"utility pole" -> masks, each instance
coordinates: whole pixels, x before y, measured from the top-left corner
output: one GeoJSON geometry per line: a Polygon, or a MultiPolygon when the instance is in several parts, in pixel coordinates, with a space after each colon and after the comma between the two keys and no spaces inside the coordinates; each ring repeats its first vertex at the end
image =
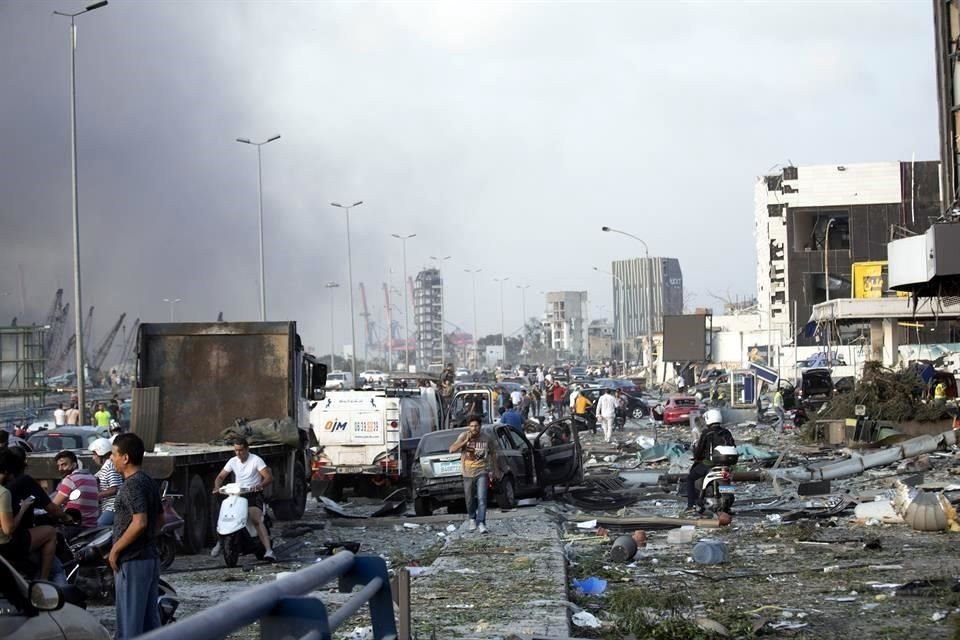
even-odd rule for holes
{"type": "Polygon", "coordinates": [[[352,257],[350,227],[350,213],[351,209],[363,204],[363,201],[357,201],[350,205],[344,205],[332,201],[331,206],[344,210],[346,221],[346,232],[348,263],[348,275],[350,318],[351,342],[351,370],[353,378],[355,384],[358,378],[357,373],[357,359],[355,333],[355,322],[354,299],[352,273],[352,257]]]}
{"type": "MultiPolygon", "coordinates": [[[[331,342],[330,363],[330,373],[335,370],[334,358],[335,350],[334,313],[335,306],[334,303],[334,293],[333,289],[337,288],[341,285],[335,282],[328,282],[324,285],[330,292],[329,302],[330,308],[330,338],[331,342]]],[[[356,384],[356,377],[354,380],[354,384],[356,384]]]]}
{"type": "Polygon", "coordinates": [[[406,373],[410,373],[409,352],[409,322],[408,299],[407,253],[406,246],[407,240],[414,238],[416,233],[406,235],[392,234],[392,237],[401,240],[403,253],[403,277],[404,311],[404,340],[406,373]]]}
{"type": "Polygon", "coordinates": [[[261,147],[274,141],[280,139],[281,135],[277,134],[262,142],[253,142],[247,138],[236,138],[237,142],[249,145],[255,146],[257,150],[258,178],[258,233],[259,255],[260,289],[260,317],[261,321],[266,321],[266,304],[264,262],[263,219],[262,176],[262,160],[261,147]]]}
{"type": "Polygon", "coordinates": [[[472,274],[473,294],[473,313],[474,335],[474,366],[475,370],[479,369],[480,362],[479,359],[479,339],[477,315],[476,279],[476,275],[482,271],[482,269],[479,268],[475,269],[463,269],[467,273],[472,274]]]}
{"type": "Polygon", "coordinates": [[[503,284],[511,279],[508,277],[500,279],[494,278],[495,282],[499,283],[500,287],[500,303],[501,337],[502,365],[506,365],[507,360],[505,346],[505,334],[504,311],[503,288],[503,284]]]}

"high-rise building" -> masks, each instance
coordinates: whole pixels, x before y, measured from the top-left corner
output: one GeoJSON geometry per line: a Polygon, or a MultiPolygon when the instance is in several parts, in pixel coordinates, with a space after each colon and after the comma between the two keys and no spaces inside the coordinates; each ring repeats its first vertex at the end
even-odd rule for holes
{"type": "Polygon", "coordinates": [[[416,340],[416,362],[419,370],[425,371],[429,364],[443,363],[442,338],[443,280],[439,270],[435,268],[426,268],[417,274],[414,286],[414,313],[416,340]]]}
{"type": "Polygon", "coordinates": [[[803,335],[802,330],[811,316],[813,306],[829,299],[851,298],[852,263],[857,262],[886,261],[887,242],[898,236],[923,232],[940,213],[939,163],[934,161],[784,167],[779,173],[758,177],[755,186],[755,236],[757,256],[757,304],[762,328],[778,333],[786,344],[795,335],[800,346],[816,344],[816,337],[803,335]]]}
{"type": "Polygon", "coordinates": [[[543,324],[548,347],[552,349],[559,355],[585,357],[587,352],[587,329],[588,295],[586,291],[546,292],[546,309],[543,324]]]}
{"type": "Polygon", "coordinates": [[[677,315],[683,313],[683,280],[679,259],[663,257],[652,257],[612,261],[614,326],[618,340],[625,340],[628,345],[635,344],[638,339],[647,337],[649,325],[654,333],[662,332],[662,316],[667,315],[677,315]]]}

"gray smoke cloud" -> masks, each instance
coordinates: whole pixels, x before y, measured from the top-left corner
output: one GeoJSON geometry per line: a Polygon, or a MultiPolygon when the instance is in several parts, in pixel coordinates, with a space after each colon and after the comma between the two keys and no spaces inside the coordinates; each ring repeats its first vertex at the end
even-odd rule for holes
{"type": "MultiPolygon", "coordinates": [[[[371,314],[382,323],[384,280],[400,288],[403,268],[397,233],[418,233],[409,243],[408,275],[447,254],[448,321],[473,331],[472,285],[463,268],[483,268],[478,280],[480,334],[499,332],[499,296],[494,278],[510,277],[505,291],[507,332],[521,324],[521,284],[529,316],[541,313],[545,290],[590,290],[593,315],[611,315],[611,282],[591,268],[643,253],[638,243],[599,232],[603,223],[645,237],[653,254],[679,257],[693,305],[717,305],[708,293],[748,296],[754,291],[753,180],[771,166],[937,157],[932,20],[928,3],[710,3],[296,3],[112,1],[108,7],[78,18],[78,117],[84,304],[97,306],[94,333],[101,336],[122,311],[145,320],[166,320],[165,298],[182,298],[175,312],[181,320],[255,319],[258,314],[256,151],[233,139],[284,136],[262,149],[268,312],[272,319],[297,319],[306,343],[325,353],[330,343],[328,281],[335,281],[337,344],[348,342],[344,214],[328,203],[365,200],[352,214],[354,284],[365,283],[371,314]]],[[[41,320],[57,286],[72,300],[70,201],[68,21],[50,15],[52,10],[79,11],[83,3],[7,1],[0,4],[0,122],[0,323],[41,320]]]]}

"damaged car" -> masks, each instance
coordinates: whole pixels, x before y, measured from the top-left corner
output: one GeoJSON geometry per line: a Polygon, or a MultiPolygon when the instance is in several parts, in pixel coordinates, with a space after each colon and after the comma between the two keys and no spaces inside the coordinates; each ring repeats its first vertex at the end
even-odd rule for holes
{"type": "MultiPolygon", "coordinates": [[[[499,479],[490,478],[489,503],[507,509],[516,507],[518,499],[543,495],[554,486],[575,484],[582,480],[582,453],[578,433],[569,417],[541,425],[539,433],[522,435],[504,424],[484,425],[483,430],[496,438],[499,479]]],[[[465,429],[458,428],[433,432],[422,437],[417,450],[413,468],[413,489],[415,513],[419,516],[430,515],[440,507],[447,507],[448,512],[466,511],[465,498],[459,453],[450,453],[449,448],[465,429]]]]}

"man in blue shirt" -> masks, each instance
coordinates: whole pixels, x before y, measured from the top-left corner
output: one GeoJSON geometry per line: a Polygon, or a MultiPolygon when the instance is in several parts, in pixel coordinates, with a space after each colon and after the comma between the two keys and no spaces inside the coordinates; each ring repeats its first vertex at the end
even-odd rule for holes
{"type": "Polygon", "coordinates": [[[523,424],[523,418],[513,405],[512,401],[509,398],[505,400],[504,406],[505,410],[500,419],[501,423],[508,425],[519,434],[524,435],[523,424]]]}

